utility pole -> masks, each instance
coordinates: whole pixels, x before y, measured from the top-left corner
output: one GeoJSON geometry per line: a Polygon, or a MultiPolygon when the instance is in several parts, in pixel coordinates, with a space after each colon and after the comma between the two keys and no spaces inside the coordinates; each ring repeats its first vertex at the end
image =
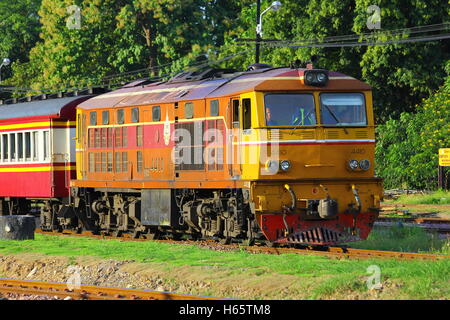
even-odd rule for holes
{"type": "MultiPolygon", "coordinates": [[[[257,30],[256,35],[256,39],[255,58],[255,63],[259,63],[260,49],[260,45],[261,37],[259,32],[257,30]]],[[[257,5],[256,20],[256,24],[259,25],[260,23],[261,5],[261,0],[257,0],[257,5]]]]}

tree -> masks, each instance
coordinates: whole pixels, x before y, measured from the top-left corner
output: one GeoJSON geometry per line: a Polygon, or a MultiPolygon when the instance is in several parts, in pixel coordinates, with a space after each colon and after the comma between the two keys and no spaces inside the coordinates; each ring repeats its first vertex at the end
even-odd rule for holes
{"type": "Polygon", "coordinates": [[[428,98],[423,100],[419,105],[415,106],[416,113],[402,113],[399,120],[390,120],[377,128],[378,141],[376,148],[377,173],[385,179],[385,186],[389,188],[400,187],[436,189],[437,183],[438,149],[450,146],[450,139],[449,135],[450,129],[450,59],[445,66],[448,74],[444,85],[428,98]]]}
{"type": "MultiPolygon", "coordinates": [[[[2,79],[4,83],[8,83],[7,79],[11,76],[13,69],[20,64],[25,63],[29,60],[29,53],[39,40],[40,25],[38,11],[41,0],[18,0],[14,1],[0,1],[0,59],[8,57],[12,61],[12,65],[7,68],[2,68],[2,79]]],[[[10,95],[0,92],[0,99],[9,97],[10,95]]]]}
{"type": "MultiPolygon", "coordinates": [[[[442,84],[445,77],[445,63],[449,58],[449,51],[448,41],[436,41],[434,42],[424,42],[375,46],[367,47],[360,62],[362,78],[374,88],[375,111],[378,119],[385,121],[390,117],[397,119],[402,112],[414,112],[414,106],[433,92],[442,84]]],[[[444,23],[448,19],[448,2],[444,0],[411,1],[397,0],[384,1],[379,4],[381,11],[381,31],[444,23]]],[[[368,15],[366,10],[374,2],[370,0],[357,0],[355,9],[357,13],[353,29],[356,33],[360,34],[368,31],[366,25],[368,15]]],[[[409,35],[405,33],[401,36],[384,38],[387,40],[403,38],[409,35]]]]}

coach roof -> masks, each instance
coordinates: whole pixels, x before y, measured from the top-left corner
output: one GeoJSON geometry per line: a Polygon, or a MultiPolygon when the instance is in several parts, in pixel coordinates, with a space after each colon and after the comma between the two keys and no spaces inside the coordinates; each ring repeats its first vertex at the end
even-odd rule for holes
{"type": "Polygon", "coordinates": [[[34,117],[45,116],[60,116],[67,119],[74,117],[75,113],[75,107],[81,102],[92,96],[76,96],[74,97],[67,97],[63,98],[47,99],[35,101],[18,103],[14,104],[0,105],[0,120],[34,117]]]}

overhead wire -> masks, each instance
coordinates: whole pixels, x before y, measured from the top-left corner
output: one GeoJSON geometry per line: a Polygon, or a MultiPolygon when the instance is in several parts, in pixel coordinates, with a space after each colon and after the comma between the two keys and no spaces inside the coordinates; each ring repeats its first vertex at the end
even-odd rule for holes
{"type": "MultiPolygon", "coordinates": [[[[353,34],[312,39],[288,40],[279,40],[273,39],[261,40],[259,44],[265,47],[352,47],[377,45],[400,44],[417,42],[436,41],[450,38],[450,33],[411,37],[399,39],[392,39],[394,37],[416,34],[415,35],[446,30],[450,30],[450,23],[443,23],[375,32],[360,34],[353,34]],[[388,37],[392,40],[375,40],[383,37],[388,37]]],[[[253,49],[249,49],[225,57],[215,61],[208,60],[204,61],[195,61],[183,66],[183,70],[179,70],[151,77],[150,73],[172,66],[181,61],[183,58],[164,64],[149,68],[145,68],[94,78],[84,78],[79,80],[80,83],[91,83],[85,87],[51,88],[42,88],[38,89],[11,87],[4,87],[0,86],[0,92],[31,94],[35,93],[40,94],[45,93],[49,94],[58,92],[80,90],[91,88],[109,87],[114,89],[132,81],[139,79],[139,77],[152,81],[159,81],[170,78],[186,69],[200,69],[214,64],[218,64],[231,59],[237,56],[245,54],[253,49]]],[[[238,39],[238,45],[246,44],[256,41],[256,39],[238,39]],[[241,44],[239,41],[245,41],[241,44]]]]}
{"type": "MultiPolygon", "coordinates": [[[[119,81],[117,78],[123,77],[123,73],[109,76],[110,79],[116,79],[114,83],[110,81],[106,84],[107,81],[100,81],[86,87],[81,88],[79,87],[51,88],[42,88],[38,89],[0,86],[0,92],[18,93],[27,94],[47,94],[70,91],[81,90],[92,88],[115,87],[122,86],[126,83],[137,79],[136,78],[127,81],[123,79],[119,81]]],[[[212,65],[221,63],[229,60],[241,55],[248,53],[252,49],[242,51],[217,60],[195,61],[182,68],[193,68],[200,69],[212,65]]],[[[152,77],[147,77],[148,80],[155,81],[164,80],[182,72],[182,70],[178,70],[174,72],[170,72],[152,77]]],[[[132,74],[135,76],[140,73],[160,68],[171,65],[177,62],[177,61],[163,65],[160,65],[153,68],[148,68],[136,70],[124,73],[125,74],[132,74]]],[[[80,82],[85,82],[91,79],[81,79],[80,82]]],[[[106,78],[100,78],[103,80],[106,78]]]]}

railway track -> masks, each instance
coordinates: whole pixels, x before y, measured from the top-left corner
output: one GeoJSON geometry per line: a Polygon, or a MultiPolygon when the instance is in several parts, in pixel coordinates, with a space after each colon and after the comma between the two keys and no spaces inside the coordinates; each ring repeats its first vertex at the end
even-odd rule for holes
{"type": "Polygon", "coordinates": [[[79,236],[84,237],[88,236],[100,239],[112,239],[124,241],[154,241],[177,244],[191,244],[216,250],[230,251],[243,249],[249,252],[257,254],[285,254],[289,253],[296,254],[319,255],[334,258],[364,259],[377,258],[386,258],[402,260],[437,260],[450,258],[450,255],[429,254],[374,250],[360,249],[340,247],[322,247],[318,249],[312,247],[292,248],[288,247],[248,246],[244,246],[237,244],[224,245],[211,240],[195,241],[161,240],[134,239],[129,236],[121,237],[94,235],[89,232],[84,232],[79,234],[69,231],[63,233],[47,232],[37,229],[37,233],[56,235],[79,236]]]}
{"type": "Polygon", "coordinates": [[[431,218],[419,217],[421,218],[405,217],[379,217],[374,225],[377,226],[387,227],[396,226],[396,225],[409,227],[416,226],[420,227],[428,231],[433,231],[438,233],[445,238],[450,236],[450,219],[431,218]]]}
{"type": "Polygon", "coordinates": [[[38,281],[30,281],[15,279],[8,279],[0,278],[0,294],[7,297],[12,295],[14,297],[18,296],[22,297],[30,296],[39,297],[43,300],[56,297],[61,299],[80,300],[217,300],[217,298],[180,294],[165,292],[105,287],[82,285],[77,288],[73,288],[65,283],[57,283],[38,281]]]}

